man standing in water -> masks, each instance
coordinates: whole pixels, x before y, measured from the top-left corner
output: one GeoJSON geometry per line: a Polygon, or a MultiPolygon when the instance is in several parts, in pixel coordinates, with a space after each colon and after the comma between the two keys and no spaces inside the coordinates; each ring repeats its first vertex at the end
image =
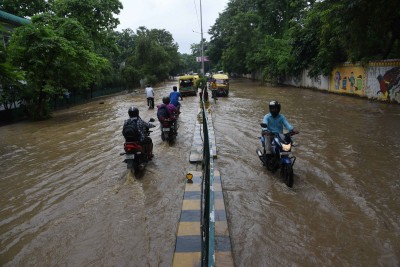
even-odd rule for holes
{"type": "Polygon", "coordinates": [[[154,91],[150,84],[147,84],[146,89],[145,87],[145,91],[147,99],[147,104],[149,108],[150,109],[154,109],[154,91]]]}
{"type": "Polygon", "coordinates": [[[213,78],[211,82],[211,88],[212,94],[212,98],[214,98],[214,100],[217,100],[217,88],[218,90],[217,86],[216,79],[213,78]]]}

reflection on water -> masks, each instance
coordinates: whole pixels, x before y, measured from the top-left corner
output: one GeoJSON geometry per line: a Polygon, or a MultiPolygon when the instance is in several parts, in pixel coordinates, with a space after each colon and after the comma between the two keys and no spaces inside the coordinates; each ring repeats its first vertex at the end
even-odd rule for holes
{"type": "MultiPolygon", "coordinates": [[[[315,265],[346,266],[398,266],[400,262],[400,250],[399,165],[400,107],[361,99],[287,87],[271,88],[246,80],[232,80],[229,98],[221,97],[210,103],[216,137],[218,157],[214,162],[221,175],[235,262],[237,266],[315,265]],[[295,136],[295,181],[293,190],[288,188],[279,180],[279,173],[272,174],[263,167],[255,152],[260,145],[259,124],[268,110],[268,101],[278,99],[282,104],[282,112],[301,133],[295,136]]],[[[57,112],[51,120],[40,122],[24,122],[0,127],[0,264],[6,266],[170,266],[174,250],[176,230],[181,208],[186,171],[200,170],[202,166],[189,164],[189,153],[199,106],[197,97],[185,97],[182,103],[179,134],[173,147],[161,141],[159,127],[154,128],[152,135],[155,157],[148,165],[144,174],[138,178],[127,171],[120,153],[123,148],[122,125],[130,105],[138,105],[142,119],[156,118],[156,110],[147,110],[144,92],[138,90],[133,93],[114,96],[80,106],[57,112]]],[[[155,88],[156,104],[170,91],[174,82],[155,88]]]]}

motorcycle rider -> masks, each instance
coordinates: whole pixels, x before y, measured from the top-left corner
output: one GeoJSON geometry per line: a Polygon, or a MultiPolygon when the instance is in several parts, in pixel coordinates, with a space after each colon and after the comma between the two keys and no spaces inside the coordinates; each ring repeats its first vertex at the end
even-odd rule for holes
{"type": "Polygon", "coordinates": [[[263,121],[267,126],[267,128],[262,128],[262,134],[265,138],[265,141],[261,138],[263,147],[265,142],[265,149],[264,153],[268,154],[272,153],[271,149],[272,135],[275,134],[283,133],[283,127],[285,127],[288,131],[296,134],[299,133],[287,120],[284,115],[280,114],[281,106],[279,102],[275,100],[269,102],[269,113],[264,116],[263,121]]]}
{"type": "MultiPolygon", "coordinates": [[[[167,109],[168,114],[168,118],[173,119],[171,120],[176,120],[178,114],[178,110],[177,109],[174,105],[170,103],[170,97],[166,96],[162,98],[163,104],[157,105],[158,110],[159,109],[163,107],[164,105],[167,109]]],[[[162,122],[162,121],[167,118],[159,118],[160,122],[162,122]]]]}
{"type": "Polygon", "coordinates": [[[180,110],[180,106],[179,99],[182,100],[183,100],[182,96],[181,96],[180,92],[177,92],[177,86],[173,86],[173,92],[171,92],[169,97],[170,99],[170,103],[174,105],[177,109],[179,112],[180,110]]]}
{"type": "MultiPolygon", "coordinates": [[[[163,103],[159,105],[157,105],[157,109],[160,110],[160,109],[165,107],[167,112],[166,113],[168,114],[163,114],[163,112],[157,112],[157,116],[161,124],[160,123],[160,127],[166,119],[171,119],[172,122],[175,122],[179,113],[179,112],[176,107],[172,104],[170,102],[170,98],[167,96],[166,96],[162,98],[163,103]]],[[[177,125],[176,123],[172,124],[174,125],[175,133],[177,133],[177,125]]]]}
{"type": "MultiPolygon", "coordinates": [[[[137,121],[137,127],[139,131],[140,135],[140,142],[139,140],[140,145],[144,148],[145,154],[147,156],[147,160],[152,160],[150,159],[154,156],[152,152],[153,150],[153,146],[152,139],[148,136],[146,135],[146,131],[150,128],[152,128],[156,126],[152,124],[144,121],[140,118],[138,108],[131,106],[128,111],[128,114],[130,118],[127,120],[125,120],[124,125],[132,121],[137,121]]],[[[129,142],[129,139],[125,141],[129,142]]]]}
{"type": "Polygon", "coordinates": [[[146,89],[145,87],[145,91],[147,99],[147,104],[149,108],[150,109],[154,109],[154,91],[150,84],[147,84],[146,89]]]}

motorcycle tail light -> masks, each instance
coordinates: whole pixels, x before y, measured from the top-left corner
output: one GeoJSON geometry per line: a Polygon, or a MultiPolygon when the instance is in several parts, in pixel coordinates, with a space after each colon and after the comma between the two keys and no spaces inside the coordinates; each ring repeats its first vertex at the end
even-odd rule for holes
{"type": "Polygon", "coordinates": [[[291,150],[291,144],[282,144],[282,150],[285,151],[286,151],[286,152],[291,150]]]}
{"type": "Polygon", "coordinates": [[[137,150],[141,150],[141,146],[137,144],[133,143],[126,143],[125,142],[124,147],[125,152],[131,152],[137,150]]]}

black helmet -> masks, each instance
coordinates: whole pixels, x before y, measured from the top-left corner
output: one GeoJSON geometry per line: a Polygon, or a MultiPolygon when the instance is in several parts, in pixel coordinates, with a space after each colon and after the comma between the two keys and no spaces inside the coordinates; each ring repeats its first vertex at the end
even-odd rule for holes
{"type": "Polygon", "coordinates": [[[138,108],[134,107],[130,107],[128,111],[129,116],[130,118],[134,117],[138,117],[139,116],[139,112],[138,108]]]}
{"type": "Polygon", "coordinates": [[[281,106],[279,102],[274,100],[269,103],[269,110],[272,116],[275,117],[278,115],[281,109],[281,106]]]}
{"type": "Polygon", "coordinates": [[[166,96],[162,98],[162,102],[167,105],[168,104],[170,103],[170,97],[168,96],[166,96]]]}
{"type": "Polygon", "coordinates": [[[173,86],[173,91],[177,91],[177,86],[173,86]]]}

